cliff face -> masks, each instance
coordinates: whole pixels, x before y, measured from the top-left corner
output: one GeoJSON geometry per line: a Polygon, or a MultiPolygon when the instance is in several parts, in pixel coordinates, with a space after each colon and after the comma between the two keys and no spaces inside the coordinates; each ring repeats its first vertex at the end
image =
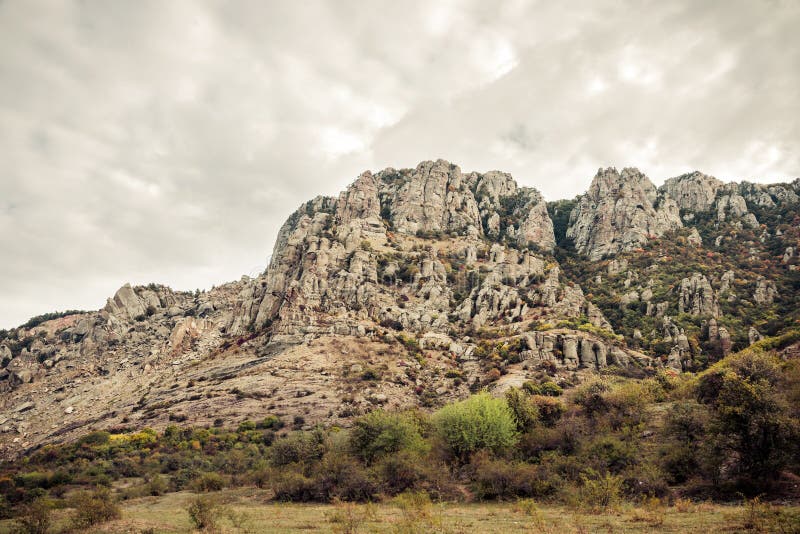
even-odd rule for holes
{"type": "Polygon", "coordinates": [[[654,237],[660,237],[669,231],[682,227],[677,204],[671,197],[658,191],[646,176],[636,169],[626,168],[619,172],[614,168],[599,170],[586,194],[581,197],[578,204],[571,214],[567,234],[573,241],[576,250],[594,260],[638,247],[654,237]]]}
{"type": "Polygon", "coordinates": [[[338,197],[317,197],[303,204],[279,229],[269,267],[255,279],[246,278],[204,292],[186,293],[156,285],[120,288],[102,310],[64,316],[0,333],[0,451],[10,457],[53,439],[68,439],[89,429],[129,423],[160,427],[175,419],[210,425],[217,417],[248,417],[263,413],[263,401],[288,414],[304,414],[310,423],[339,424],[376,404],[389,407],[432,406],[469,394],[469,386],[501,389],[525,381],[540,365],[557,379],[610,367],[636,373],[668,366],[678,370],[698,369],[715,358],[797,321],[799,181],[788,184],[726,184],[698,172],[670,179],[659,190],[637,169],[601,169],[569,214],[566,233],[574,245],[558,249],[547,204],[535,189],[519,186],[506,172],[464,173],[455,165],[441,160],[420,163],[416,168],[363,173],[338,197]],[[378,381],[359,379],[366,368],[378,381]],[[348,398],[348,410],[340,410],[341,398],[348,398]]]}

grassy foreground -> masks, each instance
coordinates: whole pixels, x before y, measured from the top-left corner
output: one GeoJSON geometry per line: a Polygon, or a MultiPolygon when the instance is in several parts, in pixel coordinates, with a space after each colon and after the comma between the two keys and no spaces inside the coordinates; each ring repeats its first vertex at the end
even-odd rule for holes
{"type": "MultiPolygon", "coordinates": [[[[299,532],[370,533],[375,532],[398,533],[436,532],[447,533],[521,533],[668,532],[680,533],[749,532],[800,532],[800,506],[777,507],[752,501],[743,505],[725,505],[679,501],[673,506],[664,506],[657,502],[642,506],[623,505],[604,511],[583,510],[559,505],[539,504],[529,500],[502,503],[432,503],[426,499],[402,496],[380,504],[301,504],[268,502],[266,492],[254,489],[239,489],[206,494],[201,497],[216,503],[211,514],[214,524],[207,532],[230,533],[288,533],[299,532]]],[[[187,510],[198,495],[189,491],[130,500],[124,503],[122,518],[96,527],[92,532],[117,533],[181,533],[198,531],[187,510]]],[[[68,515],[68,510],[55,511],[52,531],[57,531],[68,515]]],[[[14,532],[14,521],[0,521],[0,533],[14,532]]]]}

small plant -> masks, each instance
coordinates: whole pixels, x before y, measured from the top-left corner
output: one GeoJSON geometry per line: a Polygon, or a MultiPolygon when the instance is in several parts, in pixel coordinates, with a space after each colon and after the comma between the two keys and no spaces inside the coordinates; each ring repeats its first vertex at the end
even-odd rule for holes
{"type": "Polygon", "coordinates": [[[191,522],[198,530],[209,531],[216,531],[217,529],[219,518],[223,510],[216,498],[201,495],[195,497],[191,500],[187,509],[191,522]]]}
{"type": "Polygon", "coordinates": [[[164,494],[168,491],[168,486],[166,481],[162,475],[156,474],[150,478],[147,482],[147,491],[148,495],[153,496],[159,496],[164,494]]]}
{"type": "Polygon", "coordinates": [[[780,507],[774,506],[761,500],[759,496],[745,502],[744,507],[742,526],[747,532],[766,533],[770,532],[791,533],[800,532],[800,515],[782,510],[780,507]]]}
{"type": "Polygon", "coordinates": [[[401,518],[396,527],[396,532],[405,534],[406,533],[429,532],[438,531],[442,525],[442,516],[434,510],[432,503],[428,494],[424,492],[406,492],[395,497],[394,502],[397,507],[401,510],[401,518]]]}
{"type": "Polygon", "coordinates": [[[225,481],[222,476],[217,473],[212,472],[204,473],[195,480],[194,484],[196,491],[206,492],[221,491],[225,486],[225,481]]]}
{"type": "Polygon", "coordinates": [[[332,524],[332,529],[334,533],[341,534],[356,534],[361,528],[368,518],[368,514],[364,511],[357,504],[350,502],[343,502],[334,498],[332,512],[326,514],[327,521],[332,524]]]}
{"type": "Polygon", "coordinates": [[[609,473],[601,474],[592,469],[587,469],[585,473],[581,475],[582,484],[579,491],[580,505],[589,507],[590,509],[599,511],[606,510],[615,506],[620,502],[623,479],[609,473]]]}
{"type": "Polygon", "coordinates": [[[516,502],[515,511],[516,511],[525,515],[531,519],[532,525],[538,531],[543,529],[544,525],[544,518],[542,512],[541,512],[533,499],[521,499],[516,502]]]}
{"type": "Polygon", "coordinates": [[[641,507],[633,509],[633,515],[632,519],[635,521],[643,522],[652,527],[659,527],[664,524],[666,517],[666,507],[662,500],[656,497],[649,497],[644,500],[641,507]]]}

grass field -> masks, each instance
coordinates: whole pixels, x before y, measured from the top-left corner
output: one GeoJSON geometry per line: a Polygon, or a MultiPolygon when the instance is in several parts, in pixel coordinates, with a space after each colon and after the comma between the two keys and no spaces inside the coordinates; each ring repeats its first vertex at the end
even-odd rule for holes
{"type": "MultiPolygon", "coordinates": [[[[379,533],[414,533],[431,532],[454,533],[586,533],[663,532],[686,533],[745,532],[800,532],[800,507],[787,507],[727,505],[682,502],[669,507],[656,503],[640,507],[624,505],[602,512],[574,509],[569,507],[537,504],[529,500],[509,503],[438,504],[422,499],[397,499],[379,504],[296,504],[267,502],[265,492],[244,489],[210,494],[217,507],[210,513],[216,523],[213,533],[298,533],[302,532],[379,533]]],[[[120,533],[182,533],[196,531],[187,509],[196,494],[181,492],[158,497],[142,498],[124,502],[122,519],[98,526],[93,532],[120,533]]],[[[53,533],[66,524],[69,510],[54,511],[53,533]]],[[[14,532],[13,521],[0,522],[0,533],[14,532]]]]}

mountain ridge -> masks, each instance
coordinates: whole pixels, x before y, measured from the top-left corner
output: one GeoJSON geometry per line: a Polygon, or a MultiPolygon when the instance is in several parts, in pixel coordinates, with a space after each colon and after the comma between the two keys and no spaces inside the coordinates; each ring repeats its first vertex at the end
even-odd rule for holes
{"type": "Polygon", "coordinates": [[[599,169],[586,193],[571,201],[548,202],[533,188],[519,187],[509,174],[498,171],[463,173],[458,166],[439,160],[422,162],[413,169],[366,171],[336,197],[317,197],[301,205],[280,228],[268,268],[256,278],[246,277],[203,292],[178,292],[159,285],[121,287],[102,310],[56,318],[0,335],[0,387],[7,391],[0,403],[0,446],[5,457],[94,427],[135,423],[162,426],[181,417],[210,424],[215,409],[239,418],[270,404],[287,413],[303,413],[311,421],[332,425],[374,405],[432,406],[463,396],[476,387],[505,388],[522,383],[531,365],[551,365],[564,376],[613,368],[635,373],[666,366],[678,371],[699,369],[732,350],[784,329],[796,321],[798,214],[800,178],[789,184],[724,183],[697,171],[670,179],[658,188],[638,169],[599,169]],[[382,379],[352,382],[375,366],[382,379]],[[335,399],[353,397],[345,411],[335,399]],[[746,255],[741,265],[732,262],[739,253],[746,255]]]}

